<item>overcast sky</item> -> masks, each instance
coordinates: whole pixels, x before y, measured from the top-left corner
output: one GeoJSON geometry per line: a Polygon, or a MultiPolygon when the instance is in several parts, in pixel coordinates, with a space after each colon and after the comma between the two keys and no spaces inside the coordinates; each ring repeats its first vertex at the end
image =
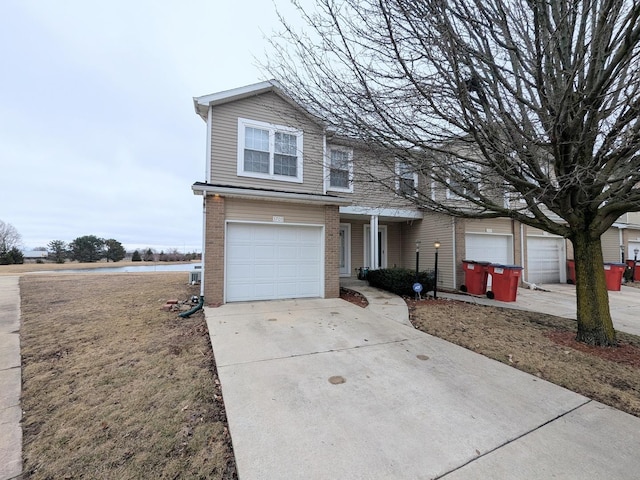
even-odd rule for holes
{"type": "MultiPolygon", "coordinates": [[[[205,179],[205,123],[194,113],[192,97],[246,85],[267,79],[256,62],[268,48],[265,38],[280,27],[271,0],[111,0],[102,2],[85,0],[0,0],[0,220],[13,225],[22,236],[25,249],[44,246],[51,240],[70,241],[84,234],[119,240],[129,249],[144,247],[193,251],[201,249],[202,214],[201,197],[192,194],[191,184],[205,179]]],[[[290,10],[287,0],[278,0],[278,9],[290,10]]]]}

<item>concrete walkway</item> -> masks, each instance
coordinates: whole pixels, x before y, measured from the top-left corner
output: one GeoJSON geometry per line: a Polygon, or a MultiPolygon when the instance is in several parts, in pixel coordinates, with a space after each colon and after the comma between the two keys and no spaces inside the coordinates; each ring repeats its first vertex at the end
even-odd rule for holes
{"type": "Polygon", "coordinates": [[[619,411],[515,369],[416,330],[390,314],[392,301],[379,291],[348,287],[367,292],[370,304],[366,310],[338,299],[277,301],[228,304],[205,312],[223,393],[240,479],[429,479],[433,478],[462,479],[637,478],[640,470],[640,419],[619,411]]]}
{"type": "Polygon", "coordinates": [[[22,415],[20,404],[21,388],[21,365],[19,332],[20,324],[20,308],[19,277],[7,276],[0,276],[0,480],[14,479],[20,476],[22,472],[22,431],[20,423],[22,415]]]}

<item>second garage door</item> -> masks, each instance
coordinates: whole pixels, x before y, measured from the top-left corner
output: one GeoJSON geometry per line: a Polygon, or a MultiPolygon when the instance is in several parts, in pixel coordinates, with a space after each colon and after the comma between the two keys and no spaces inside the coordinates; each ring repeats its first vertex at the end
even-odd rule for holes
{"type": "Polygon", "coordinates": [[[508,235],[490,234],[478,234],[468,233],[465,237],[465,260],[485,261],[493,263],[505,264],[509,264],[513,263],[512,242],[512,237],[508,235]]]}
{"type": "Polygon", "coordinates": [[[562,238],[554,237],[545,237],[527,236],[527,281],[531,283],[559,283],[563,280],[562,276],[565,262],[564,241],[562,238]]]}
{"type": "Polygon", "coordinates": [[[227,227],[226,248],[225,296],[227,302],[312,297],[322,297],[323,281],[323,256],[322,227],[261,224],[229,223],[227,227]]]}

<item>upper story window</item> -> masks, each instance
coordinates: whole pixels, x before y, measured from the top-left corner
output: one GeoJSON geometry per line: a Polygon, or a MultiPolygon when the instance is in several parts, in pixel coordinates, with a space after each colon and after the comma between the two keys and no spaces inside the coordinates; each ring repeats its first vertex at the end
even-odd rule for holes
{"type": "Polygon", "coordinates": [[[294,128],[239,118],[238,123],[238,148],[237,171],[238,175],[293,182],[302,182],[302,166],[303,132],[294,128]]]}
{"type": "Polygon", "coordinates": [[[418,179],[418,175],[411,166],[402,162],[396,162],[395,168],[396,178],[396,183],[395,187],[397,195],[406,196],[417,196],[418,179]]]}
{"type": "Polygon", "coordinates": [[[482,186],[482,178],[480,165],[468,163],[461,163],[454,168],[452,168],[447,179],[447,183],[446,198],[453,200],[462,200],[470,198],[477,198],[476,192],[482,186]]]}
{"type": "Polygon", "coordinates": [[[329,189],[333,190],[351,192],[353,191],[353,155],[351,149],[336,147],[329,147],[329,189]]]}

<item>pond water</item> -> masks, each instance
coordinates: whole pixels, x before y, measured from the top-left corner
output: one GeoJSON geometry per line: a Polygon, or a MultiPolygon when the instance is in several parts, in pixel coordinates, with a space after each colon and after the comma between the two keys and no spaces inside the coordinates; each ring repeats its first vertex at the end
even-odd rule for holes
{"type": "Polygon", "coordinates": [[[33,273],[111,273],[129,273],[152,272],[160,272],[167,271],[176,272],[185,271],[183,272],[191,271],[202,268],[202,263],[196,263],[174,264],[157,263],[150,265],[148,264],[142,265],[115,267],[82,268],[72,269],[52,270],[48,271],[32,272],[33,273]]]}

